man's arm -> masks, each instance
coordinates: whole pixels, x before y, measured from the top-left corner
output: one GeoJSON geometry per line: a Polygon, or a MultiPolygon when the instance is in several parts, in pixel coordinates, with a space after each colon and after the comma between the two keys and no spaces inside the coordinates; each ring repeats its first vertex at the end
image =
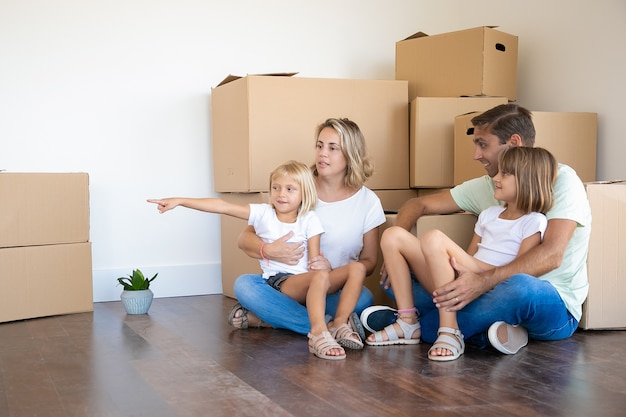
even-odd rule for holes
{"type": "Polygon", "coordinates": [[[409,232],[414,227],[417,221],[421,216],[431,214],[449,214],[461,211],[460,207],[455,202],[449,190],[444,190],[440,192],[426,196],[413,198],[406,201],[401,207],[398,212],[395,225],[403,228],[409,232]]]}
{"type": "Polygon", "coordinates": [[[567,245],[577,226],[576,221],[564,219],[550,219],[548,223],[543,242],[518,257],[509,264],[492,269],[480,274],[474,274],[468,271],[461,265],[453,265],[460,274],[457,279],[435,290],[433,299],[438,307],[444,307],[449,311],[458,311],[475,299],[515,274],[524,273],[537,277],[556,269],[561,265],[567,245]]]}

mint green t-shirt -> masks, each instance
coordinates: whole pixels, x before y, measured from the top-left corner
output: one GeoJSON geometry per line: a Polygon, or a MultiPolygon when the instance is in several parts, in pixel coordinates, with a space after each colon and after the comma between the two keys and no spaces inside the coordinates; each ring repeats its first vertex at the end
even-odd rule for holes
{"type": "MultiPolygon", "coordinates": [[[[539,277],[550,282],[558,292],[566,305],[569,312],[579,321],[582,315],[582,305],[588,294],[588,280],[586,264],[591,226],[591,212],[585,188],[582,182],[573,169],[566,165],[560,163],[554,190],[554,204],[552,208],[546,215],[548,219],[568,219],[576,222],[578,226],[568,244],[560,267],[539,277]]],[[[451,189],[452,198],[461,209],[478,215],[481,211],[490,206],[503,204],[494,198],[494,185],[492,179],[486,175],[465,182],[451,189]]]]}

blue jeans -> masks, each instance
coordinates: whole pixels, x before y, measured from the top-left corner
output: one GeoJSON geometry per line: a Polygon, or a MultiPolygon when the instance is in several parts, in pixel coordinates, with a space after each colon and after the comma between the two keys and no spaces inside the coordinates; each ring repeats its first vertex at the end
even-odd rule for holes
{"type": "MultiPolygon", "coordinates": [[[[458,325],[468,344],[481,348],[489,346],[486,333],[490,325],[497,321],[503,321],[509,324],[522,326],[528,330],[529,338],[539,340],[558,340],[570,337],[578,326],[578,321],[570,314],[556,289],[547,281],[525,274],[517,274],[492,289],[457,312],[458,325]]],[[[436,340],[439,326],[439,313],[432,299],[432,295],[425,290],[413,276],[413,293],[415,305],[419,311],[422,328],[422,339],[429,344],[436,340]]],[[[385,290],[393,298],[392,289],[385,290]]]]}
{"type": "MultiPolygon", "coordinates": [[[[266,323],[275,328],[286,329],[305,335],[310,331],[310,323],[306,307],[295,300],[276,290],[270,286],[261,274],[245,274],[237,278],[234,284],[234,293],[240,304],[266,323]]],[[[373,294],[364,286],[354,311],[359,314],[366,308],[372,305],[374,300],[373,294]]],[[[338,305],[340,292],[328,295],[326,301],[326,314],[334,317],[338,305]]]]}

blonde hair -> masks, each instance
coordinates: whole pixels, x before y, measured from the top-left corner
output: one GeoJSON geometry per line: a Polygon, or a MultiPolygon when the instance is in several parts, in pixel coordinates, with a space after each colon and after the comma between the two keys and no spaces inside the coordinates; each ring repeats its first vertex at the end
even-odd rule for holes
{"type": "Polygon", "coordinates": [[[553,155],[547,149],[527,147],[508,147],[499,156],[499,169],[501,174],[515,175],[517,190],[516,206],[525,214],[533,212],[547,213],[553,205],[553,189],[557,174],[558,164],[553,155]]]}
{"type": "Polygon", "coordinates": [[[284,175],[294,179],[300,187],[302,199],[299,211],[300,216],[304,215],[310,211],[314,210],[317,202],[317,193],[314,179],[310,168],[305,164],[301,162],[290,160],[276,167],[270,174],[270,193],[273,181],[276,177],[284,175]]]}
{"type": "MultiPolygon", "coordinates": [[[[346,118],[329,118],[316,128],[315,137],[317,141],[322,130],[326,128],[331,128],[336,131],[340,139],[340,144],[342,152],[347,162],[346,174],[344,180],[345,185],[350,188],[357,189],[361,188],[373,173],[373,164],[367,152],[364,136],[356,123],[346,118]]],[[[318,176],[318,172],[316,167],[312,166],[313,176],[318,176]]]]}

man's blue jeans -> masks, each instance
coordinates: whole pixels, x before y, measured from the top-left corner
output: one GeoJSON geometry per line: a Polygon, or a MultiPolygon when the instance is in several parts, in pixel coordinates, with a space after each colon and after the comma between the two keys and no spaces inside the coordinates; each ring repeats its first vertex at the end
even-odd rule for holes
{"type": "MultiPolygon", "coordinates": [[[[237,278],[234,284],[235,295],[241,305],[250,311],[263,321],[269,324],[275,328],[286,329],[305,335],[310,331],[310,323],[306,307],[293,299],[271,287],[260,274],[245,274],[237,278]]],[[[360,315],[363,309],[373,304],[373,294],[364,286],[354,312],[360,315]]],[[[340,292],[326,296],[326,314],[334,317],[338,305],[340,292]]]]}
{"type": "MultiPolygon", "coordinates": [[[[531,339],[542,340],[558,340],[570,337],[578,326],[578,321],[570,314],[557,291],[549,282],[524,274],[516,274],[466,306],[456,314],[460,329],[468,343],[482,349],[489,345],[486,333],[490,325],[497,321],[502,321],[514,325],[518,324],[527,329],[531,339]]],[[[415,304],[419,311],[422,328],[422,339],[429,344],[436,340],[439,326],[439,313],[430,294],[413,278],[413,294],[415,304]]],[[[393,298],[392,289],[385,290],[393,298]]]]}

